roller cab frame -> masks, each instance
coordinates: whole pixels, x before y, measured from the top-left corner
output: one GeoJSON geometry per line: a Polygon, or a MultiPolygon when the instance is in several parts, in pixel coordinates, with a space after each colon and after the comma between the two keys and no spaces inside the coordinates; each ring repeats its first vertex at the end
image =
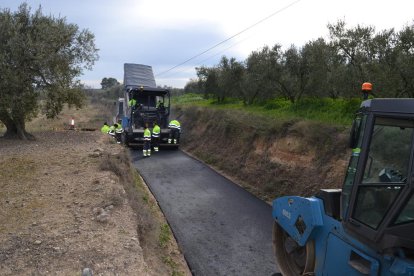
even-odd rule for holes
{"type": "Polygon", "coordinates": [[[414,134],[414,99],[376,99],[363,102],[362,107],[357,115],[351,132],[350,145],[354,150],[347,172],[342,191],[342,197],[341,216],[344,220],[344,227],[349,233],[376,250],[389,253],[401,250],[408,256],[414,257],[414,173],[413,168],[414,134]]]}

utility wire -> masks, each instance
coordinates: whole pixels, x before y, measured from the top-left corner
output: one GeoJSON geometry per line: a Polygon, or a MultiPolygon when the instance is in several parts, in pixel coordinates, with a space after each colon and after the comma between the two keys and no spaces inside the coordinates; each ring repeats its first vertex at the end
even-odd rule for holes
{"type": "Polygon", "coordinates": [[[217,56],[223,53],[239,44],[244,42],[249,39],[253,37],[255,35],[251,35],[239,41],[237,41],[229,46],[230,47],[225,48],[222,50],[208,57],[203,60],[202,60],[197,63],[201,64],[212,58],[217,56]]]}
{"type": "Polygon", "coordinates": [[[262,19],[250,26],[237,33],[222,41],[218,43],[204,51],[174,66],[169,69],[158,74],[155,76],[159,76],[171,71],[172,70],[204,54],[221,45],[239,35],[251,29],[261,23],[265,21],[279,13],[289,8],[297,3],[301,1],[302,0],[296,0],[271,14],[268,16],[262,19]]]}
{"type": "MultiPolygon", "coordinates": [[[[228,47],[221,50],[213,54],[202,60],[196,63],[201,64],[202,64],[206,61],[219,55],[228,50],[252,37],[253,36],[250,36],[242,40],[238,41],[235,43],[234,43],[228,47]]],[[[168,76],[172,74],[186,72],[190,72],[188,71],[193,70],[193,68],[189,69],[190,68],[185,68],[171,73],[166,75],[168,76]]]]}

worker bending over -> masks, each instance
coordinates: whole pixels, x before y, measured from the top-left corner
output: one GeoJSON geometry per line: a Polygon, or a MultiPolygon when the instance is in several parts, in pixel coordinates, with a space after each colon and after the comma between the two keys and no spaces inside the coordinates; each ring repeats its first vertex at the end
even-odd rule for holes
{"type": "Polygon", "coordinates": [[[179,141],[181,129],[180,124],[177,120],[171,120],[168,127],[170,129],[169,140],[168,138],[168,142],[170,145],[172,141],[175,144],[177,144],[179,141]]]}
{"type": "Polygon", "coordinates": [[[109,130],[110,132],[110,126],[106,123],[108,122],[105,122],[101,129],[101,132],[107,134],[108,134],[109,130]]]}
{"type": "Polygon", "coordinates": [[[113,126],[109,127],[109,129],[108,134],[112,136],[116,139],[117,143],[120,143],[121,141],[121,137],[123,130],[121,125],[116,123],[113,126]]]}
{"type": "Polygon", "coordinates": [[[118,144],[122,143],[121,142],[122,133],[124,132],[124,131],[121,124],[119,123],[115,125],[117,125],[117,126],[115,130],[115,137],[118,144]]]}

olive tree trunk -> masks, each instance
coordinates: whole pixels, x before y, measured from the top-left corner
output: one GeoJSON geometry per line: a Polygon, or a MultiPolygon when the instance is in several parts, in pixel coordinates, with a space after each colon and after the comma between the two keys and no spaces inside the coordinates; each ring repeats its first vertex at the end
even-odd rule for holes
{"type": "Polygon", "coordinates": [[[3,122],[6,127],[6,131],[4,135],[4,138],[11,139],[32,140],[36,139],[35,138],[32,134],[28,133],[25,129],[25,124],[24,119],[20,120],[14,120],[8,116],[4,115],[0,116],[0,121],[3,122]]]}

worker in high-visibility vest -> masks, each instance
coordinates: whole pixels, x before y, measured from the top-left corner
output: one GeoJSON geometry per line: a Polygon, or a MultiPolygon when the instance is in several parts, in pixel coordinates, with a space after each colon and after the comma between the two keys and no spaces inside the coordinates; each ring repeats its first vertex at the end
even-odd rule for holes
{"type": "Polygon", "coordinates": [[[170,132],[168,142],[170,145],[172,141],[175,144],[177,144],[179,141],[181,131],[181,127],[179,122],[176,120],[171,120],[168,127],[170,130],[170,132]]]}
{"type": "Polygon", "coordinates": [[[146,157],[151,155],[151,132],[148,127],[148,123],[146,123],[145,126],[143,137],[144,138],[143,151],[143,156],[146,157]]]}
{"type": "Polygon", "coordinates": [[[157,122],[154,122],[154,126],[152,130],[152,138],[151,143],[153,147],[155,152],[158,152],[159,150],[159,146],[160,134],[161,130],[157,122]]]}
{"type": "Polygon", "coordinates": [[[110,130],[110,126],[106,123],[108,122],[105,122],[101,129],[101,132],[107,134],[110,130]]]}
{"type": "Polygon", "coordinates": [[[123,131],[121,124],[115,123],[115,124],[109,127],[109,129],[108,134],[115,138],[118,143],[120,143],[121,139],[121,135],[123,131]]]}
{"type": "Polygon", "coordinates": [[[122,143],[121,142],[121,138],[122,134],[124,131],[121,124],[119,123],[114,125],[115,127],[115,137],[118,144],[122,143]]]}
{"type": "Polygon", "coordinates": [[[163,101],[162,103],[160,99],[157,104],[157,109],[161,110],[165,110],[165,107],[163,101]]]}
{"type": "Polygon", "coordinates": [[[108,134],[114,137],[115,137],[115,131],[118,126],[118,124],[115,124],[109,127],[109,129],[108,134]]]}
{"type": "Polygon", "coordinates": [[[133,98],[131,98],[128,102],[128,106],[134,108],[136,105],[137,101],[133,98]]]}

